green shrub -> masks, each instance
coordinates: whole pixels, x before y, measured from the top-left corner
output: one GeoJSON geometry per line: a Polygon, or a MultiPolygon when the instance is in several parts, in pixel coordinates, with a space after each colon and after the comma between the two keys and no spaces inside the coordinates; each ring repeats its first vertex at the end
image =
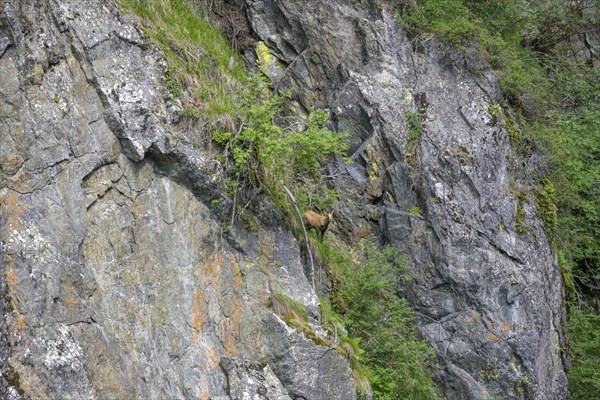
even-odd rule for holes
{"type": "Polygon", "coordinates": [[[422,116],[418,112],[414,113],[409,111],[407,114],[407,121],[409,129],[408,136],[408,140],[413,142],[421,140],[423,128],[422,116]]]}
{"type": "Polygon", "coordinates": [[[326,188],[320,171],[321,165],[337,156],[343,156],[348,146],[347,134],[328,130],[329,118],[328,112],[321,110],[312,112],[307,118],[289,118],[280,125],[273,122],[277,119],[281,119],[283,101],[288,94],[270,94],[270,84],[264,76],[257,74],[247,79],[240,107],[241,125],[236,133],[228,132],[214,132],[212,138],[223,147],[225,155],[223,165],[227,175],[231,177],[228,191],[231,196],[244,195],[243,191],[266,188],[274,199],[281,205],[287,202],[280,183],[287,185],[295,194],[301,209],[312,207],[327,208],[335,199],[335,193],[326,188]]]}
{"type": "Polygon", "coordinates": [[[339,294],[343,300],[343,304],[337,304],[337,310],[343,316],[349,337],[356,339],[345,340],[360,354],[357,360],[359,372],[369,378],[374,398],[379,399],[434,399],[439,398],[430,374],[434,352],[428,344],[418,338],[416,318],[406,300],[400,296],[400,283],[406,279],[407,259],[394,248],[376,249],[368,246],[358,262],[338,253],[337,258],[334,262],[342,281],[339,294]]]}
{"type": "Polygon", "coordinates": [[[600,359],[600,316],[583,306],[577,306],[570,309],[569,320],[567,327],[567,331],[569,335],[570,347],[572,362],[571,368],[568,374],[569,382],[569,389],[573,399],[579,399],[583,400],[600,398],[600,359]]]}
{"type": "Polygon", "coordinates": [[[543,221],[547,235],[550,240],[553,240],[558,225],[557,212],[557,207],[555,203],[556,199],[556,191],[553,183],[549,179],[545,178],[542,181],[536,193],[536,206],[539,218],[543,221]]]}
{"type": "MultiPolygon", "coordinates": [[[[552,172],[552,180],[556,189],[557,219],[557,231],[562,243],[574,264],[574,274],[588,282],[597,282],[600,278],[600,168],[600,124],[600,101],[595,109],[583,109],[575,113],[559,113],[555,127],[538,132],[545,140],[555,166],[552,172]]],[[[595,84],[596,88],[600,90],[599,85],[595,84]]]]}
{"type": "Polygon", "coordinates": [[[423,211],[420,207],[416,206],[413,206],[409,208],[408,212],[413,215],[417,216],[421,216],[423,215],[423,211]]]}

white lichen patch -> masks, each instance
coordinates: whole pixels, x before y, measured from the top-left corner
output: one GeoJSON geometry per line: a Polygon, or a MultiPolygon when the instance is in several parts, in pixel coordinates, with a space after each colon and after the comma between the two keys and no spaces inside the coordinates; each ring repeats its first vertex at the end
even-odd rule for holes
{"type": "Polygon", "coordinates": [[[69,368],[73,370],[77,370],[83,367],[84,353],[80,346],[70,334],[68,328],[63,325],[58,328],[58,338],[49,340],[39,339],[38,340],[44,343],[39,343],[47,350],[44,359],[44,365],[49,369],[53,369],[58,367],[69,368]]]}
{"type": "Polygon", "coordinates": [[[38,279],[41,271],[43,273],[45,268],[49,265],[56,262],[60,254],[56,246],[42,236],[37,227],[32,225],[20,231],[13,230],[8,240],[11,254],[17,253],[29,261],[30,269],[30,277],[34,279],[38,279]]]}

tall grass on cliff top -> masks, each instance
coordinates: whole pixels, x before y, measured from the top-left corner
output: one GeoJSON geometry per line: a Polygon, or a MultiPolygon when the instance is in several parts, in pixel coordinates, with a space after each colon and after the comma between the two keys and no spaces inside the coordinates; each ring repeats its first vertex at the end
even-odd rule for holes
{"type": "Polygon", "coordinates": [[[236,114],[236,103],[241,81],[245,77],[244,65],[222,33],[191,9],[185,0],[118,0],[125,11],[131,11],[139,17],[143,31],[163,52],[169,65],[167,76],[167,85],[170,97],[182,99],[186,114],[195,117],[205,116],[210,120],[223,122],[231,126],[236,114]]]}
{"type": "Polygon", "coordinates": [[[330,206],[334,199],[327,190],[323,190],[324,183],[320,171],[321,165],[336,156],[343,156],[347,147],[346,134],[329,131],[329,114],[324,111],[311,112],[306,118],[284,118],[282,105],[286,94],[274,93],[267,79],[259,74],[250,74],[223,34],[210,23],[210,10],[215,3],[180,0],[119,0],[123,8],[136,14],[145,33],[165,55],[168,65],[166,80],[169,98],[181,100],[185,108],[184,115],[199,120],[195,127],[204,123],[206,129],[200,129],[206,135],[204,144],[216,145],[221,153],[218,157],[226,173],[224,181],[228,197],[232,200],[229,212],[231,225],[244,213],[249,201],[258,191],[267,189],[273,198],[285,198],[280,187],[282,181],[291,188],[304,206],[330,206]],[[209,13],[202,16],[202,10],[209,13]]]}

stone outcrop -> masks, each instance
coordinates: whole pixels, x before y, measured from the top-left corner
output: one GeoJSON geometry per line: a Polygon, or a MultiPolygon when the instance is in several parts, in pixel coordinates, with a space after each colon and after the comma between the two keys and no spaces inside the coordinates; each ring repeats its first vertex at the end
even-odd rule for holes
{"type": "MultiPolygon", "coordinates": [[[[112,1],[6,0],[0,3],[0,398],[12,399],[119,399],[132,398],[350,400],[356,398],[351,369],[343,356],[289,327],[270,307],[270,297],[277,292],[305,305],[312,326],[318,334],[319,303],[296,242],[276,207],[263,195],[249,206],[250,223],[240,222],[225,230],[221,164],[198,146],[198,133],[178,125],[178,104],[169,99],[165,86],[166,63],[159,53],[112,1]]],[[[520,160],[509,139],[510,113],[497,105],[498,89],[491,70],[477,76],[471,74],[458,53],[445,53],[431,40],[425,43],[410,42],[391,13],[374,0],[346,1],[245,0],[248,21],[258,40],[257,64],[280,88],[292,90],[298,109],[329,108],[335,129],[350,131],[352,163],[338,165],[332,185],[342,198],[334,231],[350,241],[365,237],[402,248],[413,259],[413,279],[407,292],[420,318],[420,331],[437,352],[436,378],[446,398],[491,398],[566,399],[562,285],[557,263],[537,214],[534,195],[513,168],[520,160]]]]}
{"type": "Polygon", "coordinates": [[[327,1],[247,0],[248,14],[253,31],[277,59],[268,70],[279,87],[293,89],[294,100],[306,108],[327,107],[337,129],[350,131],[353,164],[339,166],[333,185],[344,200],[338,213],[346,216],[344,230],[360,237],[365,230],[384,242],[399,246],[412,257],[414,280],[409,288],[410,299],[421,318],[420,331],[437,351],[438,365],[437,380],[447,398],[493,398],[567,399],[563,327],[564,311],[562,282],[557,264],[536,211],[534,195],[516,173],[519,156],[509,143],[510,114],[498,105],[499,91],[491,71],[484,69],[481,77],[469,72],[459,52],[447,53],[436,47],[434,39],[426,43],[408,40],[390,11],[372,1],[327,1]]]}
{"type": "Polygon", "coordinates": [[[177,104],[168,100],[164,79],[167,66],[161,55],[112,2],[47,0],[31,1],[8,0],[0,3],[0,230],[2,265],[0,284],[0,397],[4,399],[298,399],[355,399],[351,368],[340,354],[305,337],[289,327],[271,311],[268,300],[273,293],[281,293],[306,305],[315,327],[319,317],[318,299],[303,272],[298,243],[286,229],[278,210],[265,198],[257,200],[254,229],[239,225],[226,232],[221,221],[223,188],[219,163],[196,146],[196,133],[177,126],[177,104]]]}

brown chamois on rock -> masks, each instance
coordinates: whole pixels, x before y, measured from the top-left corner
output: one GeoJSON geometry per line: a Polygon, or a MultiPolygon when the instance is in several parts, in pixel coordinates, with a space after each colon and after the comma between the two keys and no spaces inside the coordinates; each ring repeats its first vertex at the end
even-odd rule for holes
{"type": "Polygon", "coordinates": [[[324,234],[333,218],[333,211],[327,213],[325,217],[311,210],[309,210],[303,214],[303,218],[304,222],[308,229],[314,228],[320,241],[322,243],[324,234]]]}

